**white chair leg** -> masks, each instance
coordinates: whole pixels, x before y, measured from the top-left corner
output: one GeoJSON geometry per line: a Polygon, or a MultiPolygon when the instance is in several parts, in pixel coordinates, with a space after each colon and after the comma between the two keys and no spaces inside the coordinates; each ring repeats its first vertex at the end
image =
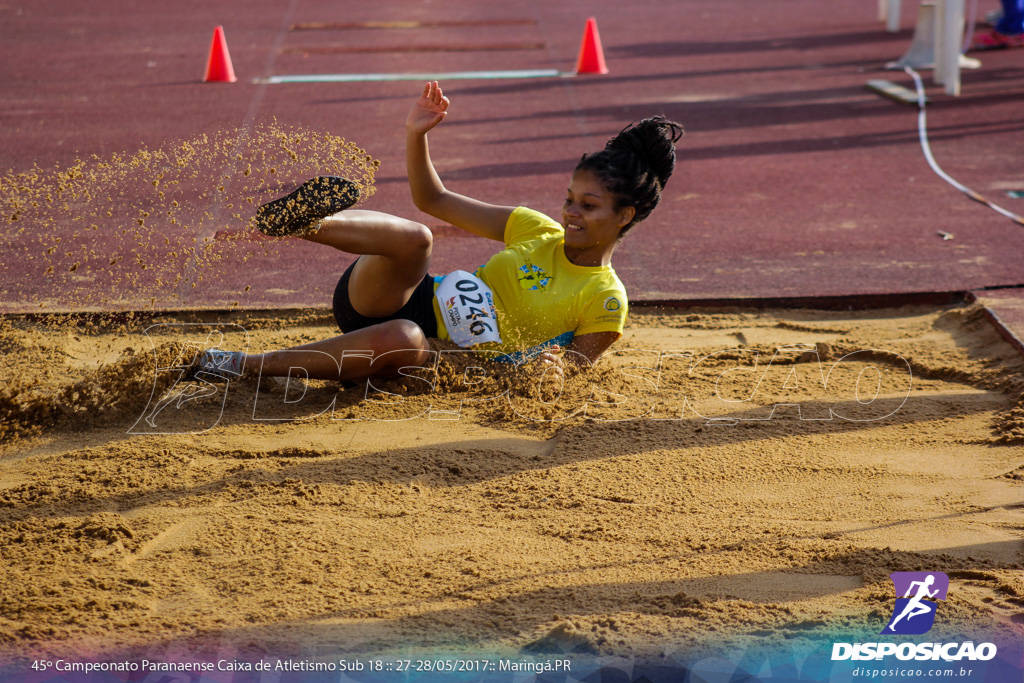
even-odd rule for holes
{"type": "Polygon", "coordinates": [[[900,28],[901,10],[901,0],[888,0],[887,5],[886,19],[888,31],[894,33],[899,32],[900,28]]]}
{"type": "Polygon", "coordinates": [[[963,38],[965,5],[964,0],[936,0],[936,21],[934,82],[945,86],[946,95],[960,96],[961,80],[960,76],[961,62],[960,51],[963,38]]]}
{"type": "Polygon", "coordinates": [[[936,48],[935,44],[936,32],[935,24],[936,20],[936,11],[935,2],[920,2],[918,9],[918,16],[911,44],[903,56],[897,61],[887,65],[887,68],[902,68],[908,66],[915,69],[934,69],[936,60],[936,48]]]}
{"type": "Polygon", "coordinates": [[[945,78],[946,62],[944,58],[947,33],[945,29],[945,25],[947,17],[946,12],[946,0],[934,0],[935,5],[934,38],[934,61],[933,80],[935,84],[945,84],[945,78]]]}
{"type": "Polygon", "coordinates": [[[943,22],[943,28],[945,35],[943,42],[943,50],[941,54],[943,77],[946,95],[959,96],[961,88],[960,67],[960,57],[961,43],[963,39],[965,5],[964,0],[945,0],[945,18],[943,22]]]}

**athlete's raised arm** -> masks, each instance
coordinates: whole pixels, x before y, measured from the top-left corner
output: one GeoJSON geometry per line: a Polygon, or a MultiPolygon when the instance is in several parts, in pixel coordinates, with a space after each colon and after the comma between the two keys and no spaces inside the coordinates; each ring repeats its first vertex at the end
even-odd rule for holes
{"type": "Polygon", "coordinates": [[[506,223],[514,207],[502,206],[482,202],[450,191],[445,188],[431,161],[426,134],[446,117],[450,102],[436,81],[425,84],[423,92],[414,104],[407,118],[407,170],[413,202],[421,211],[474,234],[503,242],[506,223]]]}

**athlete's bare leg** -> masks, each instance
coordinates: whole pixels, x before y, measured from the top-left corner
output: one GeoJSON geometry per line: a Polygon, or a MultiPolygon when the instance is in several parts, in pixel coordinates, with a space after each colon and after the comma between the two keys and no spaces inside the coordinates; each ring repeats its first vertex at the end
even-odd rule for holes
{"type": "Polygon", "coordinates": [[[379,375],[396,375],[399,368],[407,366],[421,366],[429,357],[429,344],[420,327],[409,320],[391,320],[331,338],[281,351],[273,351],[262,354],[248,355],[245,360],[245,375],[288,376],[293,368],[304,368],[310,379],[339,380],[356,380],[379,375]]]}
{"type": "Polygon", "coordinates": [[[427,227],[419,223],[379,212],[362,210],[347,210],[323,219],[318,230],[302,238],[310,241],[327,245],[349,253],[361,255],[354,267],[349,282],[349,298],[356,312],[369,317],[389,316],[399,310],[409,299],[428,271],[432,249],[432,234],[427,227]]]}

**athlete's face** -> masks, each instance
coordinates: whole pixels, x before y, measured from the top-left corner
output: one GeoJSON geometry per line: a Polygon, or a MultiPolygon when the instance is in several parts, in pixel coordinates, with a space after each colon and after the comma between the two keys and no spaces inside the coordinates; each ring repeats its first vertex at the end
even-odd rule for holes
{"type": "MultiPolygon", "coordinates": [[[[623,227],[629,223],[635,213],[633,207],[616,208],[615,198],[591,171],[581,170],[572,175],[562,213],[562,221],[565,232],[566,251],[585,252],[590,255],[611,253],[623,227]]],[[[591,263],[577,263],[581,265],[600,265],[591,263]]]]}

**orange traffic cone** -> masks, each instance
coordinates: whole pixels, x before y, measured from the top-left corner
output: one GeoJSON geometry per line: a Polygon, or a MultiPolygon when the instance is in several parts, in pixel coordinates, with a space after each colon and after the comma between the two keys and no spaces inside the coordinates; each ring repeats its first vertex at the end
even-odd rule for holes
{"type": "Polygon", "coordinates": [[[595,18],[591,17],[587,21],[575,71],[576,74],[607,74],[608,70],[604,58],[595,18]]]}
{"type": "Polygon", "coordinates": [[[213,38],[206,68],[205,82],[233,82],[238,81],[234,73],[222,26],[217,26],[214,31],[213,38]]]}

